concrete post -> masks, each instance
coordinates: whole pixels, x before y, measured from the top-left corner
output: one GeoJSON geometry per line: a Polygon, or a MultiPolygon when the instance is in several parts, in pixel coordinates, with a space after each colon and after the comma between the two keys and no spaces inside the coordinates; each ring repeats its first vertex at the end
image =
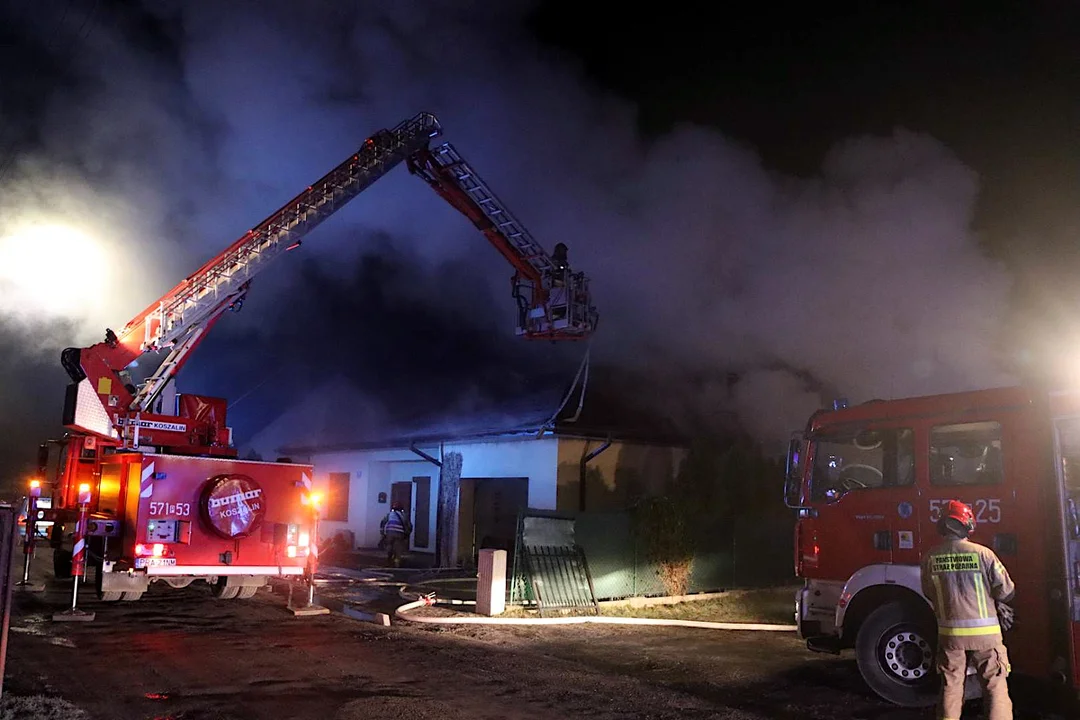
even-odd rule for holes
{"type": "Polygon", "coordinates": [[[479,559],[476,612],[481,615],[492,616],[502,614],[505,610],[506,574],[507,554],[505,550],[487,549],[481,549],[479,553],[479,559]]]}

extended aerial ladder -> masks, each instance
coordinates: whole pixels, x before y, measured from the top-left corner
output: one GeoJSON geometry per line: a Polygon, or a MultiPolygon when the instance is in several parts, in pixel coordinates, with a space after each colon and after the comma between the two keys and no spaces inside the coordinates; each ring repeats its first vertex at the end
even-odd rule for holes
{"type": "Polygon", "coordinates": [[[73,431],[118,448],[150,447],[187,454],[236,456],[224,418],[224,407],[199,396],[187,396],[193,402],[181,403],[166,389],[200,342],[226,311],[240,308],[254,278],[273,259],[299,246],[307,234],[357,195],[402,162],[477,226],[514,268],[511,288],[520,308],[518,334],[532,339],[573,340],[588,338],[598,322],[586,275],[570,270],[563,242],[549,256],[451,145],[429,146],[443,131],[434,114],[421,113],[389,130],[380,130],[366,140],[358,151],[257,225],[135,317],[118,332],[107,330],[104,341],[86,348],[67,348],[61,362],[72,380],[65,403],[64,425],[73,431]],[[164,361],[136,387],[129,370],[145,354],[165,351],[164,361]]]}
{"type": "Polygon", "coordinates": [[[590,299],[588,280],[584,273],[574,273],[569,269],[566,244],[557,243],[550,256],[497,197],[451,144],[445,143],[432,150],[425,148],[411,155],[407,161],[410,171],[426,180],[438,194],[473,222],[516,270],[512,280],[512,292],[520,311],[518,333],[530,338],[579,339],[587,337],[595,327],[597,316],[590,299]]]}

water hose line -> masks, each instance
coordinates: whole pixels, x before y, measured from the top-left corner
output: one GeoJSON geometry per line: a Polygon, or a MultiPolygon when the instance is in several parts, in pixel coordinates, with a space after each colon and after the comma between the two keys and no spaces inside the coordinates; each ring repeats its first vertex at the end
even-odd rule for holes
{"type": "Polygon", "coordinates": [[[776,632],[796,632],[797,626],[763,623],[717,622],[669,619],[598,616],[572,616],[548,618],[521,618],[478,616],[428,616],[412,614],[413,610],[438,604],[461,605],[475,605],[475,600],[459,600],[451,598],[439,598],[434,592],[424,593],[407,590],[410,583],[392,579],[390,574],[371,567],[363,572],[371,574],[368,578],[352,580],[355,584],[369,586],[396,586],[400,597],[407,602],[394,609],[394,616],[399,619],[417,623],[443,625],[556,625],[600,624],[675,627],[735,631],[776,632]]]}
{"type": "MultiPolygon", "coordinates": [[[[561,625],[594,624],[682,627],[719,630],[748,631],[794,632],[798,629],[793,625],[753,623],[715,622],[649,618],[639,618],[596,616],[578,616],[547,618],[509,618],[478,616],[459,617],[455,616],[425,616],[410,614],[413,610],[434,605],[437,601],[433,593],[404,604],[395,609],[395,617],[412,622],[446,625],[461,624],[490,625],[561,625]]],[[[402,587],[401,597],[407,597],[402,587]]]]}
{"type": "Polygon", "coordinates": [[[584,355],[571,385],[559,406],[552,415],[540,428],[537,433],[537,438],[541,437],[546,431],[554,427],[559,415],[565,408],[580,384],[581,388],[577,409],[572,417],[566,419],[565,422],[575,422],[580,416],[582,410],[588,383],[588,372],[591,349],[591,341],[588,341],[584,355]]]}

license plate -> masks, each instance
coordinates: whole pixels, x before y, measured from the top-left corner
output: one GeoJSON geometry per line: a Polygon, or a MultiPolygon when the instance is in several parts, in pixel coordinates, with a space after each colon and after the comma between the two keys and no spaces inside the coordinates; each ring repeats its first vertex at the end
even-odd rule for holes
{"type": "Polygon", "coordinates": [[[176,558],[136,558],[135,563],[136,568],[168,566],[176,566],[176,558]]]}

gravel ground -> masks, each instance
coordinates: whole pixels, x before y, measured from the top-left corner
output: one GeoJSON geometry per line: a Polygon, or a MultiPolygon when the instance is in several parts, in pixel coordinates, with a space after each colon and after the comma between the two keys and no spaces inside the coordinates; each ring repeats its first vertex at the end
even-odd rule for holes
{"type": "MultiPolygon", "coordinates": [[[[46,593],[18,596],[12,623],[5,694],[59,696],[88,711],[94,718],[180,720],[230,720],[268,718],[363,720],[386,718],[642,718],[764,720],[847,718],[898,720],[932,717],[932,713],[899,710],[881,702],[865,688],[851,660],[811,654],[792,634],[706,631],[674,628],[427,626],[396,622],[390,629],[333,615],[297,619],[287,612],[283,597],[265,591],[249,601],[215,601],[197,584],[181,591],[156,586],[140,602],[107,604],[85,600],[82,607],[98,612],[93,623],[53,623],[51,612],[64,608],[67,586],[53,586],[46,593]]],[[[1052,716],[1022,709],[1017,718],[1044,718],[1052,716]]]]}

